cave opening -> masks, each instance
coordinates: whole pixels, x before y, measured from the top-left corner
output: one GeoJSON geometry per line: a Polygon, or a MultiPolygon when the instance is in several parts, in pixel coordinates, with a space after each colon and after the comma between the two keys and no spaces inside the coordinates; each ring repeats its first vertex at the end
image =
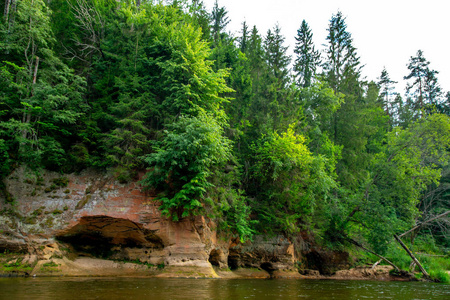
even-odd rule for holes
{"type": "Polygon", "coordinates": [[[220,267],[221,263],[221,258],[223,255],[222,251],[217,249],[213,249],[210,253],[209,259],[208,259],[211,264],[211,265],[215,266],[220,267]]]}
{"type": "Polygon", "coordinates": [[[164,246],[161,238],[156,235],[154,231],[143,228],[143,226],[128,219],[116,218],[105,216],[90,216],[81,218],[78,224],[59,233],[56,237],[59,241],[69,244],[78,255],[85,256],[92,256],[100,258],[109,258],[114,254],[126,248],[162,249],[164,246]]]}
{"type": "Polygon", "coordinates": [[[231,270],[235,270],[239,268],[240,263],[240,259],[239,254],[235,251],[231,249],[230,249],[227,262],[230,269],[231,270]]]}
{"type": "Polygon", "coordinates": [[[260,265],[260,267],[263,271],[264,270],[270,274],[272,274],[275,269],[272,263],[268,262],[265,262],[260,265]]]}

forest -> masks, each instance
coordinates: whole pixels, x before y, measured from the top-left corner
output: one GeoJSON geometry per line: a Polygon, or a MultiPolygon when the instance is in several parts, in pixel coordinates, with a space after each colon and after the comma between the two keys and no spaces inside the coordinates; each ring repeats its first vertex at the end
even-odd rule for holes
{"type": "MultiPolygon", "coordinates": [[[[174,221],[202,214],[215,221],[218,231],[239,237],[241,241],[251,240],[255,234],[284,234],[287,238],[308,230],[323,247],[347,250],[357,247],[390,259],[404,269],[409,268],[409,258],[394,239],[399,236],[416,252],[447,258],[450,252],[450,93],[441,89],[437,76],[421,49],[411,56],[405,70],[406,93],[397,92],[387,70],[369,81],[361,75],[363,67],[343,12],[338,11],[330,17],[324,51],[317,50],[307,20],[299,20],[294,55],[289,57],[285,39],[278,24],[264,33],[244,22],[237,36],[227,31],[228,17],[226,8],[216,2],[211,12],[207,11],[202,1],[112,0],[0,0],[0,7],[4,8],[0,23],[0,179],[6,178],[16,167],[25,166],[36,173],[43,169],[65,173],[78,172],[90,168],[112,172],[119,182],[139,181],[142,189],[157,193],[162,213],[174,221]]],[[[364,251],[358,254],[373,262],[379,259],[364,251]]],[[[431,276],[450,279],[442,270],[431,276]]]]}

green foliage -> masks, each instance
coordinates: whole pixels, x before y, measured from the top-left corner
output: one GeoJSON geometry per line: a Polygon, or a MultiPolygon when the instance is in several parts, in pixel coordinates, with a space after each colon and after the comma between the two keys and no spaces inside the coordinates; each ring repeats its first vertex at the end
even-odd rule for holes
{"type": "Polygon", "coordinates": [[[22,264],[21,262],[17,261],[18,262],[8,264],[8,263],[3,264],[0,268],[1,271],[10,273],[25,272],[30,272],[34,269],[33,268],[31,265],[27,264],[22,264]]]}
{"type": "Polygon", "coordinates": [[[68,178],[63,176],[63,177],[56,178],[51,181],[57,186],[60,187],[67,187],[69,182],[69,179],[68,178]]]}
{"type": "MultiPolygon", "coordinates": [[[[429,247],[429,245],[422,243],[425,241],[420,242],[413,247],[408,241],[404,241],[410,249],[415,249],[415,255],[432,279],[438,282],[446,283],[450,283],[450,277],[447,272],[450,268],[450,259],[448,256],[442,255],[442,252],[437,252],[431,251],[431,253],[423,253],[423,249],[422,246],[429,247]]],[[[412,259],[397,242],[393,242],[388,246],[386,253],[386,257],[401,269],[413,272],[419,272],[417,265],[414,270],[410,270],[412,259]]],[[[373,263],[376,259],[370,261],[373,263]]],[[[427,243],[431,241],[428,239],[427,243]]]]}
{"type": "Polygon", "coordinates": [[[298,78],[298,82],[300,86],[305,87],[309,87],[311,84],[316,72],[317,67],[320,65],[320,53],[316,50],[312,40],[313,35],[308,25],[304,19],[301,25],[297,32],[296,40],[296,44],[294,52],[297,56],[295,62],[294,69],[298,78]]]}
{"type": "Polygon", "coordinates": [[[145,161],[150,167],[150,171],[142,182],[145,189],[154,188],[165,192],[165,196],[158,197],[162,203],[160,208],[164,215],[170,216],[175,220],[203,212],[203,197],[212,186],[209,179],[214,169],[224,165],[231,157],[231,142],[223,136],[223,130],[217,121],[211,115],[202,114],[197,117],[187,117],[183,116],[176,122],[169,126],[162,141],[157,143],[154,148],[156,152],[146,156],[145,161]]]}
{"type": "MultiPolygon", "coordinates": [[[[259,231],[292,235],[303,229],[313,232],[322,244],[345,250],[347,237],[352,237],[382,253],[391,251],[388,245],[393,235],[407,229],[415,223],[449,209],[449,142],[448,95],[444,98],[436,77],[437,71],[429,69],[421,51],[411,59],[405,79],[410,82],[405,100],[393,90],[393,83],[384,69],[379,84],[362,80],[360,62],[343,14],[339,12],[331,17],[326,40],[328,44],[322,60],[312,42],[312,32],[305,20],[298,31],[293,74],[289,69],[291,61],[280,27],[276,26],[263,36],[244,22],[240,36],[236,38],[225,31],[230,21],[226,9],[216,3],[212,12],[207,12],[202,1],[151,1],[79,0],[61,1],[21,0],[0,19],[0,180],[6,177],[17,167],[24,164],[35,170],[43,168],[59,172],[79,171],[89,167],[111,169],[120,182],[135,180],[146,167],[149,171],[142,181],[143,188],[158,191],[163,214],[175,220],[200,214],[212,218],[220,231],[246,240],[259,231]],[[316,74],[320,62],[323,68],[323,74],[316,74]]],[[[445,223],[432,223],[417,234],[417,245],[429,252],[448,247],[445,223]],[[424,240],[421,236],[432,233],[435,238],[424,240]]],[[[46,188],[47,192],[66,186],[68,182],[62,177],[46,188]]],[[[14,203],[14,199],[4,192],[6,201],[14,203]]]]}
{"type": "Polygon", "coordinates": [[[147,2],[138,7],[131,4],[122,3],[114,18],[109,31],[105,33],[103,49],[104,57],[99,57],[92,68],[95,79],[93,100],[98,111],[94,116],[98,129],[95,133],[102,142],[94,146],[92,140],[88,141],[92,148],[98,149],[100,153],[106,153],[105,161],[107,165],[117,165],[116,171],[120,179],[125,181],[134,177],[134,170],[143,167],[140,157],[151,152],[151,141],[158,138],[166,125],[175,122],[180,115],[196,116],[204,110],[220,118],[224,117],[219,105],[226,100],[220,94],[231,90],[226,86],[225,78],[229,73],[225,70],[212,71],[213,62],[209,60],[210,50],[206,41],[202,40],[202,32],[192,19],[175,6],[167,6],[147,2]],[[109,76],[103,76],[105,69],[109,70],[109,76]]]}
{"type": "Polygon", "coordinates": [[[414,218],[418,217],[418,203],[422,193],[430,184],[438,182],[441,172],[439,165],[448,163],[449,159],[447,150],[450,145],[450,121],[447,116],[435,114],[417,122],[407,130],[396,129],[388,135],[386,152],[378,155],[372,166],[372,180],[367,182],[365,195],[361,195],[362,201],[356,201],[357,211],[354,229],[364,233],[375,249],[381,252],[386,251],[386,244],[391,240],[394,232],[405,231],[412,226],[414,218]]]}
{"type": "Polygon", "coordinates": [[[253,145],[253,149],[256,157],[255,176],[264,180],[274,181],[278,179],[283,171],[288,171],[298,168],[305,168],[310,162],[310,154],[305,144],[305,138],[300,135],[296,135],[291,127],[285,132],[280,135],[276,133],[266,139],[264,137],[259,146],[253,145]]]}
{"type": "Polygon", "coordinates": [[[429,273],[431,279],[437,282],[444,283],[450,283],[450,276],[446,270],[439,269],[437,270],[430,270],[429,273]]]}
{"type": "Polygon", "coordinates": [[[83,102],[82,95],[84,91],[85,80],[79,76],[75,75],[53,52],[52,47],[54,41],[50,26],[49,10],[43,1],[18,1],[16,10],[12,13],[13,23],[7,31],[4,26],[0,32],[0,65],[0,75],[5,93],[0,95],[2,115],[0,122],[0,136],[9,142],[2,144],[3,153],[8,152],[9,156],[14,156],[21,163],[25,163],[34,168],[42,166],[55,170],[63,168],[67,163],[65,156],[65,141],[73,132],[72,126],[85,112],[87,108],[83,102]]]}
{"type": "Polygon", "coordinates": [[[10,158],[8,151],[8,148],[5,140],[1,139],[0,140],[0,178],[3,178],[7,176],[10,172],[12,167],[11,165],[13,162],[10,158]]]}
{"type": "Polygon", "coordinates": [[[313,159],[305,143],[305,138],[301,135],[295,134],[292,127],[280,135],[275,132],[269,136],[264,136],[251,146],[253,153],[252,179],[256,182],[255,186],[259,191],[255,195],[257,199],[253,205],[263,226],[270,223],[275,228],[289,233],[297,231],[297,224],[299,219],[302,214],[309,214],[312,210],[314,206],[314,199],[308,198],[306,183],[310,180],[310,166],[313,159]]]}
{"type": "Polygon", "coordinates": [[[450,269],[450,256],[432,256],[425,254],[426,255],[416,254],[419,260],[425,269],[429,274],[432,280],[443,283],[450,283],[450,274],[447,273],[450,269]]]}
{"type": "Polygon", "coordinates": [[[440,98],[442,93],[436,77],[439,72],[434,70],[429,69],[430,62],[426,60],[421,50],[418,50],[416,57],[411,57],[408,66],[408,70],[411,72],[403,78],[409,81],[406,88],[408,97],[411,97],[416,113],[421,117],[425,111],[429,113],[433,111],[436,105],[440,102],[440,98]]]}
{"type": "Polygon", "coordinates": [[[255,220],[250,220],[251,208],[248,203],[248,199],[243,195],[243,191],[225,187],[216,187],[214,191],[209,194],[216,199],[215,211],[214,214],[219,222],[218,227],[222,232],[229,233],[234,233],[238,238],[239,236],[241,242],[252,239],[253,234],[255,234],[253,227],[258,222],[255,220]]]}

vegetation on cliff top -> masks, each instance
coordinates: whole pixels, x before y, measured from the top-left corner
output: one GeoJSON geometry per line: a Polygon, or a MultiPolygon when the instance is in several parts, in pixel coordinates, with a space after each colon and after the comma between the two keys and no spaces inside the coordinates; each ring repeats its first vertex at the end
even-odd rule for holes
{"type": "MultiPolygon", "coordinates": [[[[362,66],[353,40],[341,11],[330,17],[325,52],[319,53],[312,42],[313,34],[306,21],[300,22],[293,59],[288,55],[281,29],[277,26],[263,34],[243,23],[238,38],[225,31],[228,23],[227,10],[216,3],[212,12],[207,12],[201,1],[162,1],[103,0],[85,1],[1,0],[0,5],[5,8],[0,24],[0,175],[3,179],[22,163],[35,170],[42,168],[63,172],[78,171],[88,167],[113,169],[120,181],[134,180],[138,170],[149,170],[141,183],[144,188],[158,191],[163,213],[174,220],[203,213],[217,220],[220,229],[246,240],[256,232],[294,234],[300,230],[311,230],[322,243],[335,248],[349,247],[349,240],[357,240],[382,255],[389,250],[393,236],[450,209],[449,198],[450,94],[441,91],[436,75],[420,50],[411,58],[405,74],[408,87],[405,95],[394,92],[394,83],[385,69],[376,81],[367,82],[361,75],[362,66]]],[[[440,251],[447,251],[450,246],[448,215],[411,233],[411,242],[418,235],[432,240],[440,251]]]]}

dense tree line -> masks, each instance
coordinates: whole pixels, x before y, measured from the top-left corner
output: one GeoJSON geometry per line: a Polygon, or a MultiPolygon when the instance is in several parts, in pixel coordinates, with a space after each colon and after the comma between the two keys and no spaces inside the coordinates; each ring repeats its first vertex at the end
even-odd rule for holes
{"type": "MultiPolygon", "coordinates": [[[[1,0],[4,10],[0,26],[0,174],[3,179],[21,164],[37,172],[43,168],[63,172],[77,172],[89,167],[112,170],[119,181],[137,180],[138,170],[148,170],[141,182],[143,189],[157,191],[163,214],[175,220],[203,213],[216,220],[220,230],[247,240],[255,233],[280,233],[291,236],[302,230],[309,230],[323,243],[335,248],[346,247],[349,240],[357,240],[384,254],[394,235],[449,209],[450,93],[444,94],[422,51],[411,57],[404,79],[408,81],[407,94],[395,93],[395,83],[384,69],[377,81],[367,82],[361,75],[362,66],[344,16],[340,11],[330,18],[325,52],[317,51],[312,39],[313,34],[305,19],[299,23],[293,58],[289,56],[280,27],[276,25],[264,34],[244,22],[237,38],[225,30],[229,21],[226,9],[218,4],[209,13],[200,0],[188,1],[80,0],[55,1],[33,0],[1,0]]],[[[426,232],[442,247],[450,247],[448,218],[427,227],[426,232]]]]}

